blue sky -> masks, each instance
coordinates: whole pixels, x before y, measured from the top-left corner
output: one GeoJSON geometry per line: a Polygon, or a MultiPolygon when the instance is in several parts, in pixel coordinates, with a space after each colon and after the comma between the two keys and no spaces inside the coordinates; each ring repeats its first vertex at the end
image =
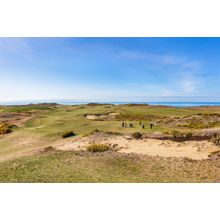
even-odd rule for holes
{"type": "Polygon", "coordinates": [[[88,101],[220,101],[220,91],[219,87],[220,77],[220,38],[0,38],[0,101],[37,100],[61,100],[88,101]]]}

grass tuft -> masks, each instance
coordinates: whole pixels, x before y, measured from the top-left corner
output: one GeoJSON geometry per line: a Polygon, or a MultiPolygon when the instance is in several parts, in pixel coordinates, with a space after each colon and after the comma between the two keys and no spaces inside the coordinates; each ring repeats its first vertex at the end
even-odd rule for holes
{"type": "Polygon", "coordinates": [[[88,146],[87,149],[89,152],[94,152],[92,153],[96,152],[100,152],[109,151],[110,149],[110,145],[108,144],[92,144],[88,146]]]}
{"type": "Polygon", "coordinates": [[[71,137],[77,135],[72,131],[67,131],[61,136],[64,138],[66,138],[71,137]]]}
{"type": "Polygon", "coordinates": [[[136,132],[132,134],[132,138],[137,139],[141,139],[142,138],[142,134],[140,132],[136,132]]]}

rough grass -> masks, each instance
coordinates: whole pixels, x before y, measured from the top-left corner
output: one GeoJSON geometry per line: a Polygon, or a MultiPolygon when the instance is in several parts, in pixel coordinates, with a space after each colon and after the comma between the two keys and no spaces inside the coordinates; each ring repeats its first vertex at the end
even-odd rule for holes
{"type": "MultiPolygon", "coordinates": [[[[176,129],[181,131],[182,128],[178,128],[169,127],[158,124],[152,129],[150,129],[149,122],[150,118],[146,118],[149,119],[141,122],[146,126],[143,130],[139,124],[139,120],[131,122],[135,128],[121,128],[121,121],[117,120],[99,121],[88,120],[84,115],[89,114],[107,114],[113,112],[118,112],[124,115],[137,116],[142,115],[140,116],[146,115],[160,118],[169,117],[186,117],[197,114],[209,114],[209,117],[217,117],[220,112],[220,108],[215,107],[197,108],[176,108],[162,107],[118,105],[89,105],[71,106],[42,104],[40,105],[16,106],[8,107],[1,106],[0,111],[0,118],[2,114],[13,112],[22,112],[31,113],[32,117],[23,124],[17,128],[9,135],[0,135],[0,160],[6,157],[12,157],[24,152],[38,149],[47,146],[52,146],[54,141],[62,139],[63,131],[73,130],[77,135],[82,136],[88,134],[97,129],[103,132],[108,132],[122,134],[131,134],[135,132],[146,134],[154,132],[164,132],[176,129]]],[[[190,131],[192,130],[184,127],[184,132],[190,131]]]]}
{"type": "Polygon", "coordinates": [[[110,146],[111,145],[107,144],[93,143],[95,144],[90,144],[87,148],[88,151],[91,152],[95,153],[98,152],[103,152],[108,151],[110,150],[110,146]]]}
{"type": "Polygon", "coordinates": [[[141,155],[129,154],[122,154],[110,151],[98,154],[94,154],[89,152],[72,152],[51,151],[33,156],[0,163],[0,182],[54,182],[58,183],[71,182],[121,182],[175,182],[220,182],[220,159],[212,160],[195,161],[186,159],[151,157],[141,155]]]}
{"type": "Polygon", "coordinates": [[[133,121],[139,121],[143,120],[145,121],[160,120],[166,117],[162,116],[164,117],[158,115],[148,114],[142,114],[138,113],[140,114],[134,113],[121,113],[115,117],[117,118],[115,119],[122,121],[128,121],[126,120],[133,121]]]}

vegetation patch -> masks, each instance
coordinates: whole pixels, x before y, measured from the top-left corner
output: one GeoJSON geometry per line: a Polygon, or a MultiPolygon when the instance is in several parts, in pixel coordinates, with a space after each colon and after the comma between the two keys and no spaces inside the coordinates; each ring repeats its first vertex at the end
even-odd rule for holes
{"type": "Polygon", "coordinates": [[[111,105],[112,106],[114,104],[102,103],[88,103],[87,106],[100,106],[111,105]]]}
{"type": "Polygon", "coordinates": [[[216,150],[218,151],[215,151],[209,154],[209,158],[213,159],[217,159],[220,158],[220,150],[216,150]]]}
{"type": "Polygon", "coordinates": [[[72,131],[67,131],[61,136],[64,138],[66,138],[71,137],[77,135],[72,131]]]}
{"type": "Polygon", "coordinates": [[[105,131],[104,134],[111,135],[121,135],[121,133],[113,131],[105,131]]]}
{"type": "Polygon", "coordinates": [[[87,147],[87,150],[90,152],[102,152],[109,151],[111,149],[109,144],[100,144],[94,143],[96,144],[92,144],[87,147]]]}
{"type": "Polygon", "coordinates": [[[51,151],[44,154],[38,154],[28,157],[24,157],[0,163],[0,182],[4,182],[9,183],[13,182],[22,183],[77,183],[99,183],[97,182],[106,183],[140,183],[171,182],[175,183],[180,182],[184,183],[189,182],[195,183],[202,182],[214,182],[219,181],[220,170],[219,159],[214,159],[193,161],[183,158],[173,158],[151,157],[143,155],[131,154],[123,154],[113,151],[109,153],[95,154],[87,152],[59,151],[51,151]]]}
{"type": "Polygon", "coordinates": [[[145,103],[143,104],[139,103],[141,104],[135,103],[131,103],[127,104],[124,104],[124,106],[135,107],[141,106],[139,107],[149,106],[149,104],[145,103]]]}
{"type": "Polygon", "coordinates": [[[191,123],[180,125],[178,126],[181,127],[182,127],[194,129],[205,129],[209,128],[216,127],[218,123],[216,122],[204,123],[206,122],[189,122],[191,123]]]}
{"type": "Polygon", "coordinates": [[[0,124],[0,135],[2,135],[7,134],[12,132],[12,128],[13,126],[6,124],[0,124]]]}
{"type": "Polygon", "coordinates": [[[89,133],[92,134],[100,132],[102,132],[98,129],[95,129],[89,133]]]}
{"type": "Polygon", "coordinates": [[[181,132],[176,130],[172,130],[171,133],[172,137],[175,139],[182,138],[186,138],[187,139],[188,138],[189,139],[194,135],[190,132],[181,132]]]}
{"type": "Polygon", "coordinates": [[[215,135],[212,136],[211,141],[218,146],[220,146],[220,135],[215,134],[215,135]]]}
{"type": "Polygon", "coordinates": [[[139,132],[136,132],[132,134],[132,138],[137,139],[141,139],[143,135],[139,132]]]}
{"type": "Polygon", "coordinates": [[[130,113],[121,113],[117,115],[116,114],[116,119],[122,121],[127,121],[125,120],[133,121],[137,121],[141,120],[145,121],[158,120],[165,119],[166,117],[150,114],[146,114],[130,113]]]}
{"type": "Polygon", "coordinates": [[[52,146],[47,146],[49,147],[46,147],[42,150],[45,152],[49,152],[54,150],[56,149],[52,146]]]}

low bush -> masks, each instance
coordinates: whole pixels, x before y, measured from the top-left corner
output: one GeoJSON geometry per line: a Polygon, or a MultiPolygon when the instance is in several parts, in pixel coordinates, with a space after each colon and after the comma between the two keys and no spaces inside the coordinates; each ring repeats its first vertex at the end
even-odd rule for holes
{"type": "Polygon", "coordinates": [[[2,135],[7,134],[12,132],[12,126],[5,124],[0,124],[0,135],[2,135]]]}
{"type": "Polygon", "coordinates": [[[142,138],[142,134],[140,132],[136,132],[132,134],[132,138],[137,139],[141,139],[142,138]]]}
{"type": "Polygon", "coordinates": [[[108,144],[92,144],[88,146],[87,149],[89,152],[100,152],[109,151],[110,149],[110,145],[108,144]]]}
{"type": "Polygon", "coordinates": [[[71,137],[77,135],[72,131],[67,131],[61,136],[64,138],[66,138],[71,137]]]}
{"type": "Polygon", "coordinates": [[[44,148],[44,152],[49,152],[55,150],[52,146],[49,146],[44,148]]]}

